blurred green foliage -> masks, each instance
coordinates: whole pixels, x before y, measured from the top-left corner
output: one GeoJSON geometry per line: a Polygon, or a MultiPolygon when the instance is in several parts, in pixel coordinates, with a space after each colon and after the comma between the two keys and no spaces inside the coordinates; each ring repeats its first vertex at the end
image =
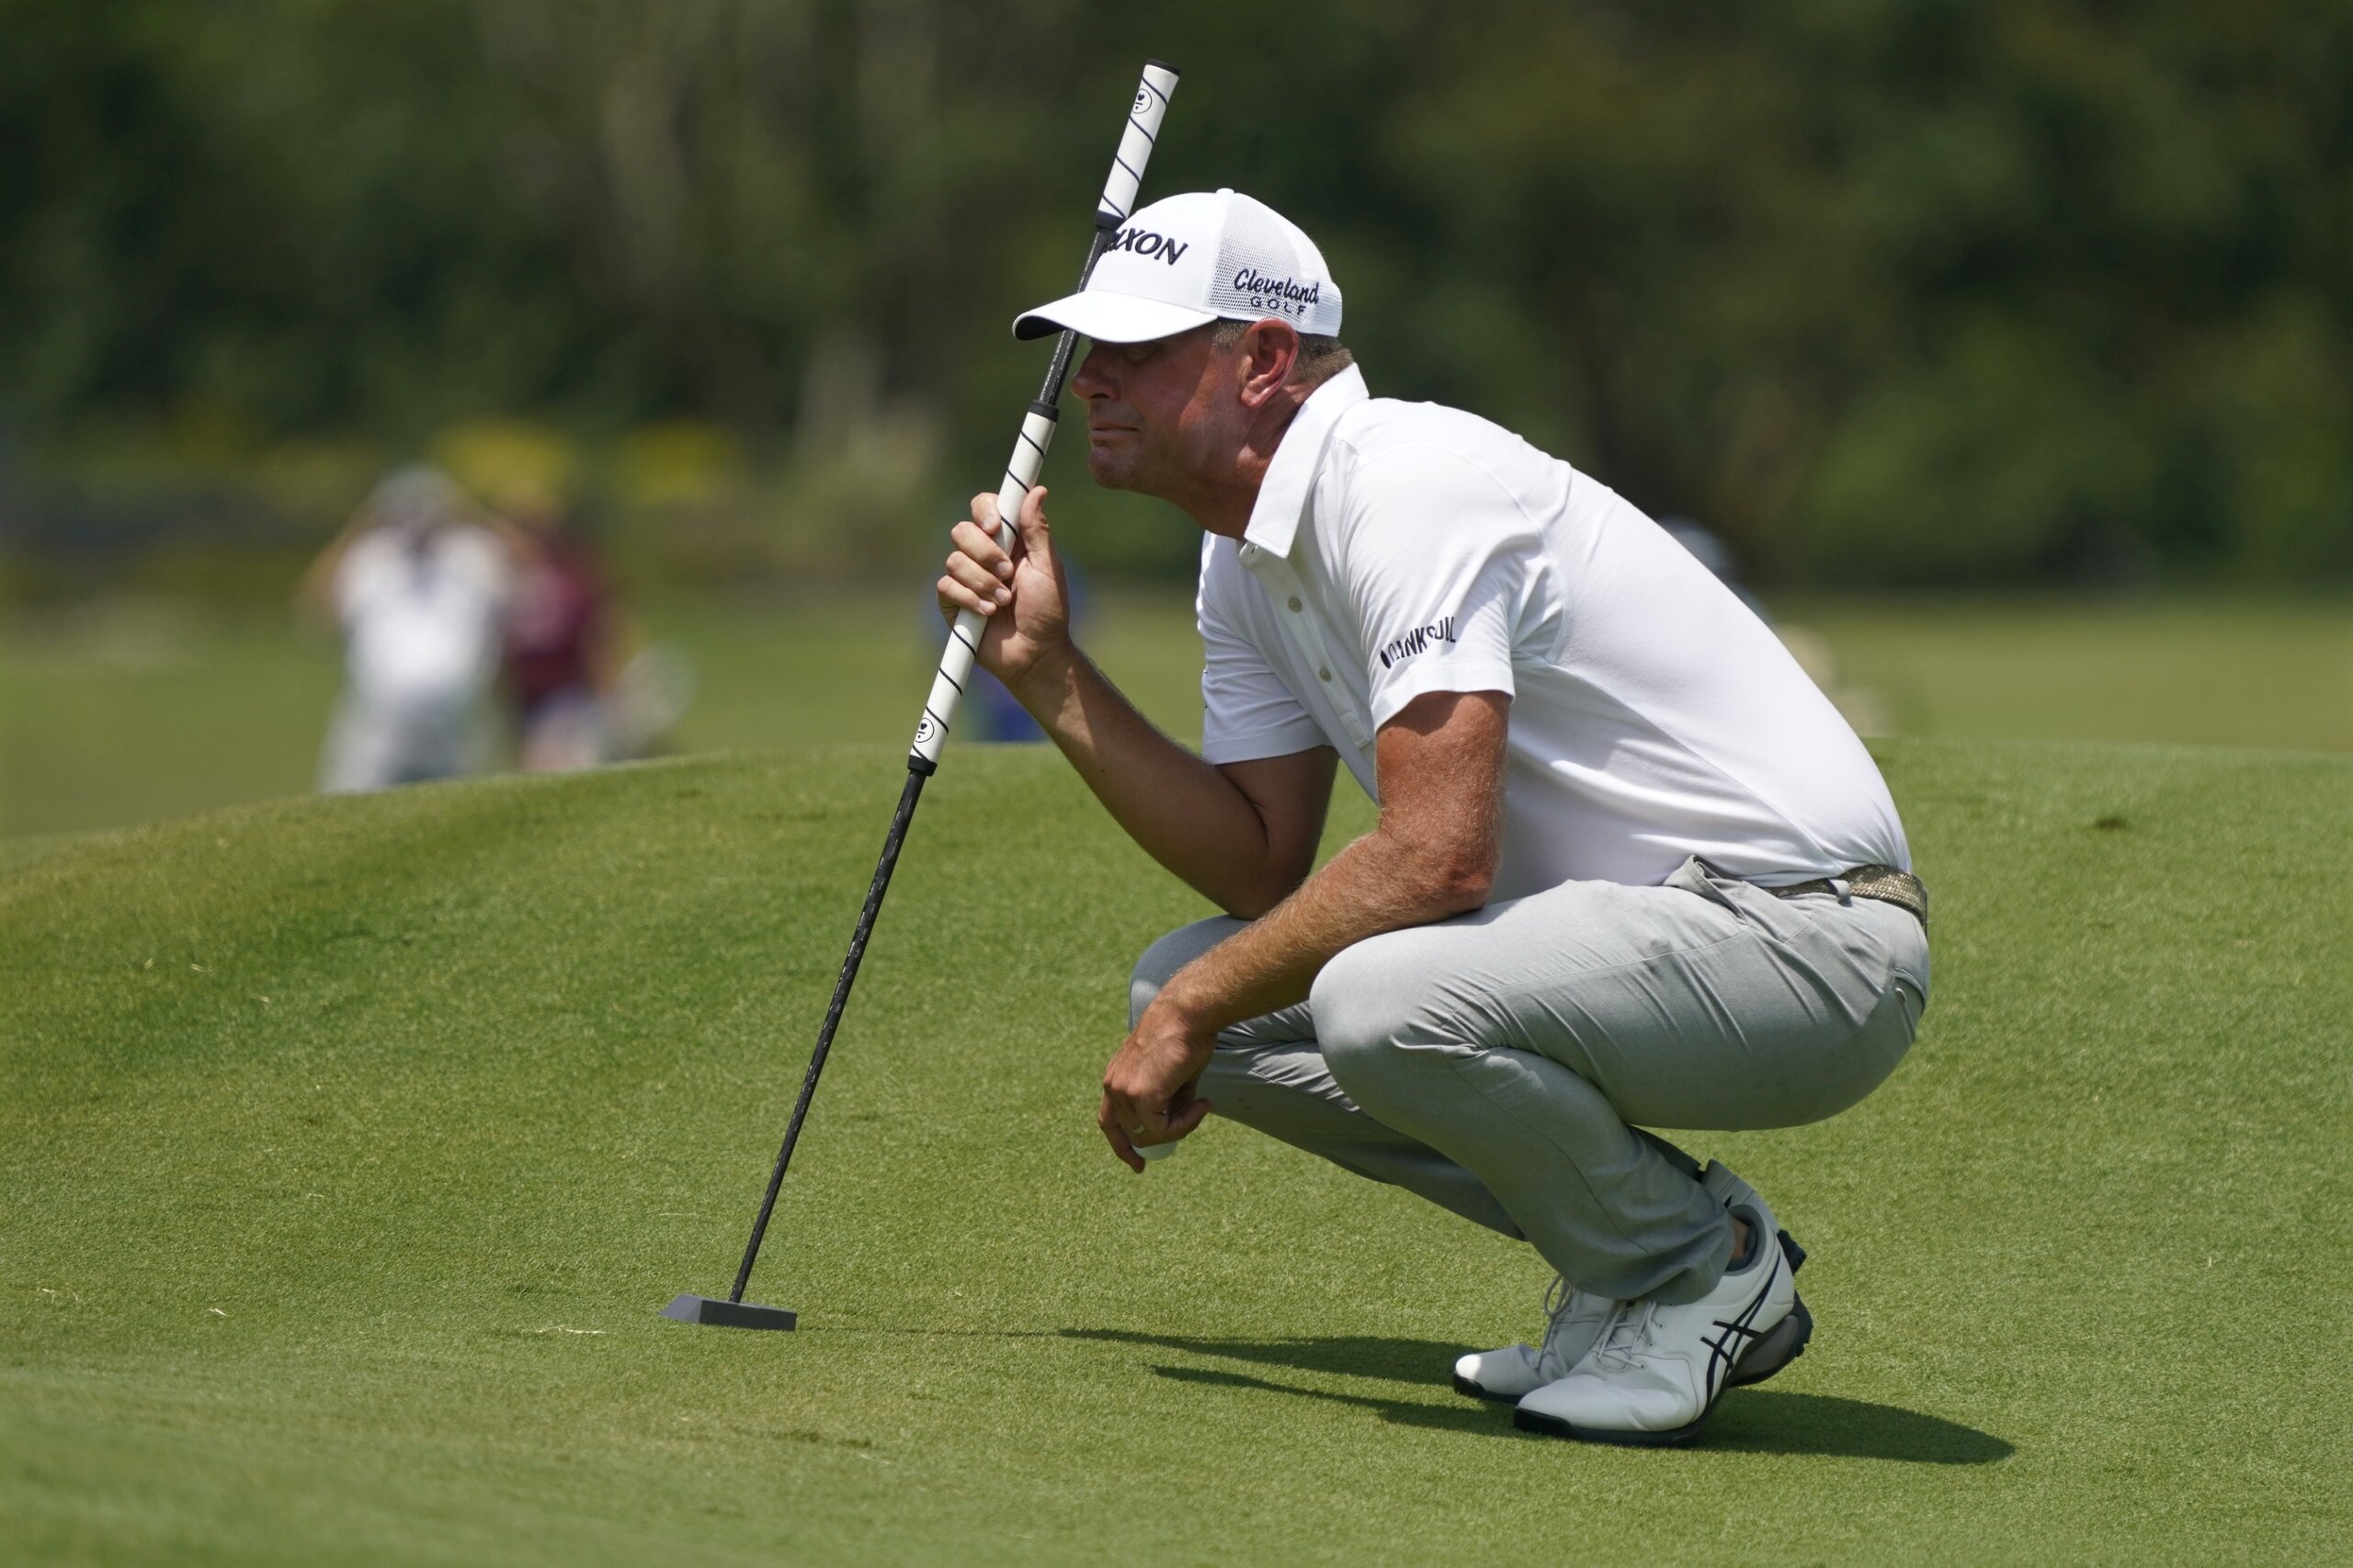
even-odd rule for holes
{"type": "MultiPolygon", "coordinates": [[[[1004,331],[1016,310],[1067,285],[1136,64],[1154,53],[1187,70],[1146,193],[1233,184],[1281,206],[1321,239],[1348,297],[1348,333],[1378,392],[1449,401],[1507,422],[1645,505],[1717,526],[1766,581],[1875,584],[2353,578],[2353,8],[2338,1],[1802,0],[1744,6],[1621,0],[1465,6],[1383,0],[1119,6],[1044,0],[983,7],[914,0],[0,0],[0,498],[18,562],[108,540],[153,563],[166,541],[315,533],[386,462],[482,421],[535,420],[577,448],[571,483],[637,531],[647,570],[700,577],[921,561],[960,497],[993,474],[1040,358],[1004,331]],[[658,504],[641,494],[647,463],[696,470],[658,504]]],[[[1136,503],[1088,503],[1086,533],[1100,565],[1182,571],[1194,541],[1136,503]]]]}

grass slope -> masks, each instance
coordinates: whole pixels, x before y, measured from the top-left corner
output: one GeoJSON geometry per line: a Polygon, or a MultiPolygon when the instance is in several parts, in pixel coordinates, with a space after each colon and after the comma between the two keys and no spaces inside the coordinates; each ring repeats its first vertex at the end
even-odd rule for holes
{"type": "Polygon", "coordinates": [[[1772,1385],[1731,1395],[1702,1447],[1640,1453],[1530,1439],[1445,1386],[1456,1352],[1529,1332],[1545,1270],[1526,1251],[1222,1122],[1141,1179],[1113,1165],[1089,1129],[1090,1084],[1118,1034],[1131,956],[1197,907],[1115,835],[1051,755],[961,749],[920,820],[752,1293],[805,1312],[794,1336],[689,1328],[654,1315],[674,1290],[723,1291],[896,787],[892,751],[846,748],[268,806],[44,847],[0,881],[0,1529],[24,1562],[1319,1562],[2344,1559],[2353,1542],[2337,1458],[2347,1443],[2348,1017],[2353,763],[2288,756],[1908,742],[1882,749],[1938,902],[1937,994],[1913,1060],[1863,1108],[1823,1127],[1699,1141],[1760,1182],[1810,1248],[1815,1350],[1772,1385]]]}

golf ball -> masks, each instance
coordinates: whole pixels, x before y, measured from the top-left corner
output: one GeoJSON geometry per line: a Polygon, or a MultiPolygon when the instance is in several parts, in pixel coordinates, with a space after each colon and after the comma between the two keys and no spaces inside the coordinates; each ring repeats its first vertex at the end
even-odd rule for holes
{"type": "Polygon", "coordinates": [[[1139,1155],[1148,1162],[1159,1160],[1174,1154],[1178,1145],[1175,1142],[1165,1142],[1154,1144],[1131,1144],[1139,1155]]]}

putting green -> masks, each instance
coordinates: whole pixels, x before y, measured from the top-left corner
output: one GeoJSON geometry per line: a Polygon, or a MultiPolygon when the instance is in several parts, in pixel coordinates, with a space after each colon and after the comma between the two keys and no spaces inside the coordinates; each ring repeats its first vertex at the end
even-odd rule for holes
{"type": "Polygon", "coordinates": [[[430,1562],[1836,1561],[2345,1560],[2353,1546],[2347,1487],[2353,1095],[2353,762],[2275,754],[1911,742],[1881,747],[1937,902],[1937,994],[1913,1059],[1864,1107],[1815,1129],[1688,1141],[1757,1181],[1809,1248],[1814,1349],[1773,1384],[1732,1394],[1700,1446],[1653,1453],[1529,1438],[1446,1386],[1454,1354],[1531,1331],[1545,1271],[1525,1250],[1219,1121],[1140,1179],[1114,1165],[1090,1129],[1091,1083],[1118,1033],[1131,955],[1199,907],[1121,840],[1049,753],[961,749],[921,814],[751,1294],[804,1313],[793,1335],[686,1327],[655,1315],[676,1290],[724,1291],[897,787],[892,748],[728,758],[260,807],[40,847],[0,879],[0,1536],[28,1562],[430,1562]]]}

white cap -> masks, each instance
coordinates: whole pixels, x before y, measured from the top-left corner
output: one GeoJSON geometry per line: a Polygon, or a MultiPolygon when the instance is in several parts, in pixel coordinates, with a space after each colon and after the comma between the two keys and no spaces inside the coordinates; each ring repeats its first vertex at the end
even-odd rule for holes
{"type": "Polygon", "coordinates": [[[1013,324],[1017,338],[1034,339],[1065,327],[1097,341],[1133,344],[1172,335],[1221,318],[1250,322],[1270,318],[1290,320],[1302,335],[1336,336],[1342,320],[1341,297],[1318,248],[1302,231],[1262,202],[1229,188],[1169,197],[1134,212],[1119,230],[1081,291],[1024,312],[1013,324]]]}

